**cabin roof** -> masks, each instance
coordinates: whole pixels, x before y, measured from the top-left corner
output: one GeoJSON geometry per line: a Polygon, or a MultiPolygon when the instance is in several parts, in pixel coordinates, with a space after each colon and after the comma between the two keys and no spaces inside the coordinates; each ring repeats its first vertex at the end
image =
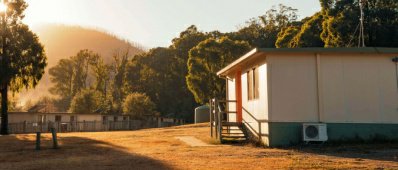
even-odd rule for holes
{"type": "Polygon", "coordinates": [[[398,48],[373,47],[353,48],[328,48],[316,47],[312,47],[310,48],[256,48],[244,55],[225,67],[216,74],[219,76],[225,76],[226,73],[241,63],[249,59],[263,54],[272,53],[358,53],[379,54],[397,54],[398,56],[398,48]]]}

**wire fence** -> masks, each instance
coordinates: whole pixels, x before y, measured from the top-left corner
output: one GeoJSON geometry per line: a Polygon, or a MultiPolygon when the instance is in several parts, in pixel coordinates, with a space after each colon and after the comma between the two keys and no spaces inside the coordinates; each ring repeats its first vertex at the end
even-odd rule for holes
{"type": "Polygon", "coordinates": [[[144,120],[130,120],[126,121],[95,121],[73,122],[56,122],[34,123],[27,122],[15,123],[9,123],[9,134],[21,134],[41,132],[44,133],[50,132],[50,128],[53,127],[55,128],[57,132],[63,133],[70,132],[89,132],[112,131],[117,131],[134,130],[150,128],[166,127],[180,125],[183,123],[181,122],[167,122],[147,120],[143,121],[144,120]]]}

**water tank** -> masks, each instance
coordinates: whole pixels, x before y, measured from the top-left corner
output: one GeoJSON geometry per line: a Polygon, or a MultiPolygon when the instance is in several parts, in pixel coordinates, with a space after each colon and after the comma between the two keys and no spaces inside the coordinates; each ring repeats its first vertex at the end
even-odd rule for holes
{"type": "Polygon", "coordinates": [[[198,107],[195,110],[195,123],[200,123],[209,122],[210,120],[210,107],[206,105],[198,107]]]}

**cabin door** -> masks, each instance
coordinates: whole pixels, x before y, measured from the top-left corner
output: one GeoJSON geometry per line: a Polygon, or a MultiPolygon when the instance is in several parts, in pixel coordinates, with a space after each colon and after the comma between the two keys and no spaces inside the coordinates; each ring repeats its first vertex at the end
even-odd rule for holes
{"type": "Polygon", "coordinates": [[[236,103],[236,111],[237,113],[236,118],[238,123],[242,123],[242,85],[241,76],[242,71],[240,70],[238,70],[235,75],[235,85],[236,103]]]}

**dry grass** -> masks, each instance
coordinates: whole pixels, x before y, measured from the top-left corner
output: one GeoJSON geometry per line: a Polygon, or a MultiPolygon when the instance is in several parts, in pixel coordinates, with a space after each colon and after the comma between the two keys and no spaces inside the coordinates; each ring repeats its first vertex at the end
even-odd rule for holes
{"type": "Polygon", "coordinates": [[[77,133],[59,134],[60,149],[56,150],[51,149],[50,134],[45,135],[41,151],[35,151],[35,135],[0,136],[0,169],[127,169],[384,169],[398,169],[398,145],[356,145],[341,147],[335,146],[312,148],[307,147],[303,148],[296,147],[280,149],[264,148],[258,148],[250,146],[228,145],[219,145],[211,147],[191,147],[173,137],[180,136],[194,136],[206,142],[217,143],[209,138],[208,127],[202,125],[123,132],[77,133]]]}

